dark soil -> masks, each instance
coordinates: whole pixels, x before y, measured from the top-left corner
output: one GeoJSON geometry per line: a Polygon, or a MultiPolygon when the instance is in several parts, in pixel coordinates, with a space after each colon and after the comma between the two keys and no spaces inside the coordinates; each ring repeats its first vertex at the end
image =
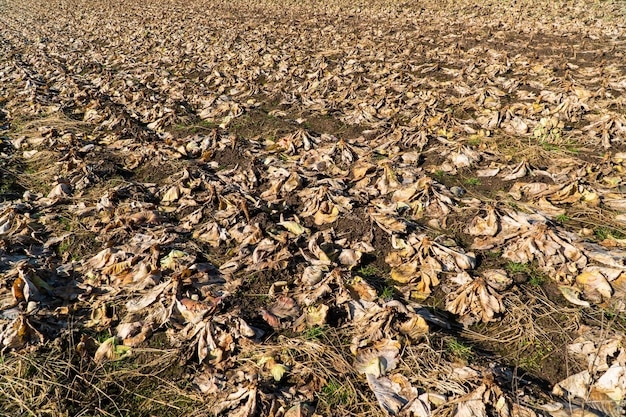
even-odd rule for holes
{"type": "Polygon", "coordinates": [[[325,115],[321,116],[311,115],[306,118],[305,126],[313,132],[321,134],[330,134],[340,139],[352,139],[361,136],[362,132],[368,128],[357,125],[349,125],[336,118],[331,115],[325,115]]]}

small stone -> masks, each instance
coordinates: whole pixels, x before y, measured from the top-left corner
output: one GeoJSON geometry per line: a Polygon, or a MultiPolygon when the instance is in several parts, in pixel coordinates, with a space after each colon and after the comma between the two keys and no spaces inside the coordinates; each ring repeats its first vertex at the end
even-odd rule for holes
{"type": "Polygon", "coordinates": [[[34,201],[35,199],[35,198],[31,193],[31,192],[27,190],[27,191],[24,192],[22,198],[26,201],[34,201]]]}
{"type": "Polygon", "coordinates": [[[28,314],[34,312],[38,307],[38,303],[34,301],[30,301],[27,305],[26,312],[28,314]]]}
{"type": "Polygon", "coordinates": [[[580,228],[579,234],[584,237],[588,237],[593,235],[594,233],[595,232],[591,229],[587,228],[582,228],[581,230],[580,228]]]}
{"type": "Polygon", "coordinates": [[[454,196],[458,197],[462,197],[466,192],[463,188],[456,186],[454,186],[450,188],[450,190],[454,196]]]}

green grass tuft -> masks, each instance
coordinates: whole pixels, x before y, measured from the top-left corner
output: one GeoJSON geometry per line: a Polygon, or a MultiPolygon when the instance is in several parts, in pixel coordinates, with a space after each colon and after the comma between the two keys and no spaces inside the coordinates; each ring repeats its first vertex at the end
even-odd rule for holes
{"type": "Polygon", "coordinates": [[[318,395],[320,401],[329,407],[351,404],[356,398],[356,392],[353,391],[350,386],[343,384],[332,377],[322,388],[321,392],[318,395]]]}
{"type": "Polygon", "coordinates": [[[468,362],[472,360],[474,356],[473,348],[471,346],[467,345],[460,341],[455,339],[451,339],[447,344],[446,349],[448,353],[454,357],[462,360],[468,362]]]}
{"type": "Polygon", "coordinates": [[[357,271],[357,274],[364,278],[369,278],[379,276],[381,273],[379,269],[376,266],[372,265],[366,265],[368,266],[364,266],[360,267],[357,271]]]}
{"type": "Polygon", "coordinates": [[[521,273],[530,274],[531,270],[531,268],[529,264],[525,263],[519,263],[511,261],[507,263],[506,268],[510,273],[515,274],[521,273]]]}

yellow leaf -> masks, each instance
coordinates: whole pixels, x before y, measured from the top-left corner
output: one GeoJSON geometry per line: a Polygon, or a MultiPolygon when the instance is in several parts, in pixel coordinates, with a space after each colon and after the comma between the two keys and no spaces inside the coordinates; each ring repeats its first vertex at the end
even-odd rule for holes
{"type": "Polygon", "coordinates": [[[411,263],[406,263],[392,269],[391,274],[391,278],[395,281],[402,283],[406,283],[412,280],[416,276],[417,266],[417,262],[409,262],[411,263]]]}
{"type": "Polygon", "coordinates": [[[102,273],[106,275],[117,275],[124,271],[125,270],[131,267],[133,263],[133,259],[129,259],[129,260],[124,261],[113,264],[107,267],[102,270],[102,273]]]}
{"type": "Polygon", "coordinates": [[[176,259],[182,258],[187,256],[189,255],[185,252],[178,250],[172,250],[168,255],[161,259],[161,267],[164,269],[174,269],[177,264],[176,259]]]}
{"type": "Polygon", "coordinates": [[[288,369],[288,367],[282,364],[275,364],[275,365],[271,367],[270,372],[276,381],[280,381],[281,380],[288,369]]]}
{"type": "Polygon", "coordinates": [[[317,211],[314,216],[314,223],[319,226],[325,224],[327,224],[335,222],[339,214],[339,210],[336,206],[332,205],[332,208],[329,213],[325,213],[321,210],[317,211]]]}
{"type": "Polygon", "coordinates": [[[289,231],[297,236],[306,233],[308,234],[310,231],[309,229],[294,221],[285,221],[277,223],[289,231]]]}
{"type": "Polygon", "coordinates": [[[611,286],[600,272],[591,270],[593,271],[584,271],[576,277],[576,282],[583,287],[583,290],[588,299],[592,299],[594,291],[602,296],[602,298],[607,299],[611,298],[612,292],[611,286]]]}
{"type": "Polygon", "coordinates": [[[309,327],[319,326],[323,326],[326,322],[326,318],[329,310],[328,306],[322,304],[318,307],[311,306],[307,308],[306,313],[306,322],[309,327]]]}
{"type": "Polygon", "coordinates": [[[406,322],[402,323],[399,328],[400,332],[404,334],[413,340],[418,340],[422,335],[428,334],[429,328],[424,318],[420,316],[416,315],[410,319],[406,322]]]}
{"type": "Polygon", "coordinates": [[[564,297],[573,304],[584,307],[588,307],[591,305],[586,301],[580,300],[579,295],[581,291],[573,287],[567,286],[559,286],[559,289],[564,297]]]}
{"type": "Polygon", "coordinates": [[[600,203],[600,199],[598,194],[597,193],[584,190],[582,194],[583,198],[583,201],[587,204],[594,207],[598,206],[600,203]]]}
{"type": "Polygon", "coordinates": [[[161,201],[164,203],[174,202],[180,198],[180,192],[179,187],[175,185],[170,188],[163,196],[161,201]]]}
{"type": "MultiPolygon", "coordinates": [[[[368,375],[372,375],[378,378],[382,373],[382,365],[379,356],[371,356],[368,361],[361,362],[356,364],[355,367],[358,372],[368,375]]],[[[359,359],[357,357],[357,362],[359,359]]]]}

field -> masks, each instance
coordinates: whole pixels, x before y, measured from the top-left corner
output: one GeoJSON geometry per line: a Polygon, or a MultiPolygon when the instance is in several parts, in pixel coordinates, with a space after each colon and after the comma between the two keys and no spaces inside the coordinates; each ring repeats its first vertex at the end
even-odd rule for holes
{"type": "Polygon", "coordinates": [[[0,411],[10,416],[458,416],[620,416],[626,387],[626,2],[615,0],[304,1],[242,0],[0,0],[0,411]]]}

